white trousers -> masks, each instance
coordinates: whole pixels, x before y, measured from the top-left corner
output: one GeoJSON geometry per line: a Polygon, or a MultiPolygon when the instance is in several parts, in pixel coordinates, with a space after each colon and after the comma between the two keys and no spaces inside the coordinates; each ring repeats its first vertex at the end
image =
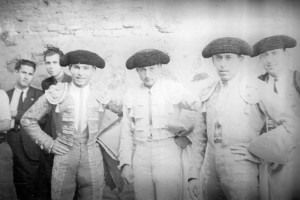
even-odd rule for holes
{"type": "Polygon", "coordinates": [[[166,139],[148,142],[143,142],[137,141],[135,153],[133,159],[134,183],[134,188],[136,200],[181,200],[182,190],[183,185],[182,176],[182,172],[181,153],[182,149],[174,143],[174,138],[168,138],[166,139]]]}

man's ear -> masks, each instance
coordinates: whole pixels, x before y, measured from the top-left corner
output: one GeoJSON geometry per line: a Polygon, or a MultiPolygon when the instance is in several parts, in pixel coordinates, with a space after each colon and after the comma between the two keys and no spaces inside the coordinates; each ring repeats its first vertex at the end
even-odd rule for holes
{"type": "Polygon", "coordinates": [[[215,61],[215,57],[213,55],[211,58],[212,60],[213,65],[215,61]]]}
{"type": "Polygon", "coordinates": [[[286,57],[290,57],[291,55],[290,51],[287,49],[283,49],[283,51],[286,57]]]}

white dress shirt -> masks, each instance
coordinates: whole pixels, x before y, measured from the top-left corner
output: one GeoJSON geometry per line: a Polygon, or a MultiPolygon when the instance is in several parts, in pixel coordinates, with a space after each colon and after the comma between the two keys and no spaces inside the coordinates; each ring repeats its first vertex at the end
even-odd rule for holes
{"type": "Polygon", "coordinates": [[[0,98],[1,102],[0,107],[0,121],[5,120],[10,120],[11,118],[11,116],[9,108],[7,105],[9,105],[9,99],[5,91],[4,91],[0,89],[0,98]]]}
{"type": "MultiPolygon", "coordinates": [[[[23,103],[24,101],[27,96],[27,94],[29,87],[25,88],[27,89],[22,90],[18,88],[15,85],[15,87],[12,97],[10,104],[10,111],[17,111],[19,100],[21,94],[23,91],[23,99],[22,97],[23,103]]],[[[13,128],[15,124],[15,120],[13,118],[11,121],[11,128],[13,128]]]]}
{"type": "Polygon", "coordinates": [[[87,128],[87,114],[86,101],[88,97],[90,92],[89,87],[89,85],[86,86],[82,88],[80,88],[74,85],[73,81],[71,84],[70,91],[70,93],[72,97],[74,100],[75,116],[74,123],[74,127],[80,132],[81,132],[87,128]],[[83,94],[83,96],[82,103],[80,107],[80,96],[81,90],[83,94]],[[81,130],[78,130],[79,124],[80,123],[81,130]],[[82,111],[80,114],[80,108],[81,107],[82,111]]]}
{"type": "Polygon", "coordinates": [[[22,98],[23,102],[24,102],[24,101],[27,96],[27,94],[29,87],[25,88],[27,89],[22,90],[16,87],[15,88],[15,89],[13,93],[12,99],[10,103],[10,110],[13,110],[11,111],[17,110],[18,106],[19,99],[22,92],[23,92],[23,100],[22,98]]]}
{"type": "Polygon", "coordinates": [[[274,83],[275,83],[277,91],[277,92],[280,96],[284,96],[286,91],[287,91],[288,84],[286,83],[290,82],[288,80],[288,73],[283,73],[279,75],[278,74],[277,80],[276,82],[274,77],[270,75],[269,78],[268,83],[268,87],[270,87],[270,90],[273,91],[274,89],[274,83]]]}

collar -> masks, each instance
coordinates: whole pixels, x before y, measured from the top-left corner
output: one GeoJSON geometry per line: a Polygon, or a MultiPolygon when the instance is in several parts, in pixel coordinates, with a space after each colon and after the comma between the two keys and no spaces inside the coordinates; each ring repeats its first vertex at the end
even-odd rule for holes
{"type": "Polygon", "coordinates": [[[64,73],[62,69],[61,72],[57,78],[52,77],[58,82],[62,82],[62,81],[64,78],[65,73],[64,73]]]}
{"type": "Polygon", "coordinates": [[[258,77],[259,79],[268,83],[270,75],[267,71],[266,73],[261,75],[258,77]]]}
{"type": "Polygon", "coordinates": [[[81,88],[76,86],[72,81],[71,84],[70,89],[75,92],[78,92],[79,93],[82,89],[85,94],[89,91],[89,85],[91,84],[88,84],[85,86],[81,88]]]}
{"type": "MultiPolygon", "coordinates": [[[[268,83],[269,83],[273,84],[275,81],[275,77],[274,77],[270,75],[269,78],[268,83]]],[[[279,79],[277,78],[276,78],[277,80],[279,79]]]]}
{"type": "Polygon", "coordinates": [[[227,86],[227,87],[238,86],[242,78],[241,73],[238,73],[237,75],[230,80],[226,82],[222,82],[220,79],[220,83],[222,89],[223,88],[227,86]]]}
{"type": "MultiPolygon", "coordinates": [[[[288,77],[291,72],[290,70],[285,70],[283,71],[279,74],[278,74],[276,78],[279,80],[279,81],[283,80],[287,80],[288,77]]],[[[273,80],[275,79],[275,77],[274,77],[269,74],[269,78],[273,80]]]]}
{"type": "Polygon", "coordinates": [[[19,89],[16,85],[15,87],[15,91],[20,92],[18,93],[24,92],[23,95],[26,94],[27,94],[27,93],[29,89],[29,87],[27,87],[27,88],[23,90],[19,89]]]}
{"type": "Polygon", "coordinates": [[[144,85],[143,85],[146,89],[152,93],[152,94],[160,88],[161,82],[162,81],[161,78],[159,78],[150,89],[144,85]]]}

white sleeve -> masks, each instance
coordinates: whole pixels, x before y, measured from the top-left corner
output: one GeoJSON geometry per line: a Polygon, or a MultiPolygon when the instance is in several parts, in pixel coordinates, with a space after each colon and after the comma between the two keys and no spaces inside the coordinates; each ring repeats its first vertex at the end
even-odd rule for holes
{"type": "Polygon", "coordinates": [[[0,120],[11,120],[11,117],[9,104],[9,100],[8,96],[5,91],[1,90],[0,91],[0,103],[1,101],[0,106],[0,120]]]}

